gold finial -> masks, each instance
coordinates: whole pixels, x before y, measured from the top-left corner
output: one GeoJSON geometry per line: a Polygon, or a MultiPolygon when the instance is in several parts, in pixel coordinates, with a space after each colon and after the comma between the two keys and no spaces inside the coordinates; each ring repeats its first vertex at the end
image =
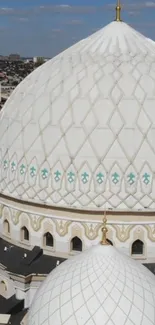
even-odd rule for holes
{"type": "Polygon", "coordinates": [[[121,5],[120,0],[117,0],[116,13],[116,17],[115,21],[119,22],[123,21],[121,19],[121,5]]]}
{"type": "Polygon", "coordinates": [[[107,225],[106,210],[104,212],[103,224],[102,231],[102,236],[101,245],[110,245],[108,241],[107,242],[106,234],[108,231],[107,226],[105,225],[107,225]]]}

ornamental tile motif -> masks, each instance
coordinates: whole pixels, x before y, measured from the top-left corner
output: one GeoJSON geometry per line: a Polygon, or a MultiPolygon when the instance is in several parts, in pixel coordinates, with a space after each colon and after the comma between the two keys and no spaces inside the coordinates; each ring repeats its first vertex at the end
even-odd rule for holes
{"type": "Polygon", "coordinates": [[[26,170],[26,167],[23,163],[20,167],[20,173],[21,175],[25,174],[26,170]]]}
{"type": "Polygon", "coordinates": [[[44,221],[44,216],[34,216],[30,214],[29,217],[32,228],[35,232],[38,232],[40,230],[43,219],[44,221]]]}
{"type": "Polygon", "coordinates": [[[72,223],[72,221],[60,220],[53,219],[53,223],[54,222],[56,226],[56,230],[59,235],[59,236],[64,237],[66,235],[67,235],[69,227],[72,223]]]}
{"type": "Polygon", "coordinates": [[[48,171],[45,167],[42,171],[41,169],[41,174],[43,179],[47,179],[48,175],[48,171]]]}
{"type": "Polygon", "coordinates": [[[13,173],[16,169],[16,163],[13,161],[11,164],[11,170],[13,173]]]}
{"type": "Polygon", "coordinates": [[[133,185],[135,182],[135,174],[134,174],[131,172],[127,177],[127,182],[130,184],[128,185],[133,185]]]}
{"type": "Polygon", "coordinates": [[[6,160],[5,159],[3,165],[4,171],[7,167],[8,169],[8,161],[6,160]]]}
{"type": "Polygon", "coordinates": [[[89,173],[88,175],[85,171],[81,176],[81,179],[84,185],[85,184],[88,182],[89,178],[89,173]]]}
{"type": "Polygon", "coordinates": [[[71,172],[69,172],[67,176],[69,177],[67,178],[69,183],[71,184],[72,183],[75,181],[75,173],[71,172]]]}
{"type": "Polygon", "coordinates": [[[104,180],[104,174],[100,172],[96,175],[96,180],[98,184],[102,184],[104,180]]]}
{"type": "Polygon", "coordinates": [[[118,184],[118,183],[120,179],[120,177],[118,173],[116,171],[112,176],[112,181],[115,185],[118,184]]]}
{"type": "Polygon", "coordinates": [[[143,184],[144,182],[146,186],[147,185],[150,183],[150,175],[147,173],[145,173],[142,177],[143,179],[143,184]]]}
{"type": "MultiPolygon", "coordinates": [[[[131,172],[126,177],[127,182],[131,187],[134,183],[135,184],[137,176],[135,173],[131,172]]],[[[99,171],[95,176],[96,182],[100,185],[104,182],[105,176],[103,172],[99,171]]],[[[150,184],[150,180],[151,176],[149,173],[146,172],[142,175],[141,179],[142,181],[146,186],[150,184]]],[[[76,180],[76,173],[69,171],[67,174],[67,181],[71,184],[75,182],[76,180]]],[[[119,174],[115,171],[112,175],[111,178],[114,185],[116,185],[120,182],[121,178],[119,174]]],[[[81,175],[81,180],[84,185],[88,183],[89,179],[90,176],[88,172],[84,171],[81,175]]],[[[47,179],[50,173],[50,172],[47,168],[43,168],[41,171],[41,176],[43,180],[47,179]]],[[[55,173],[54,171],[54,178],[55,182],[59,182],[61,179],[62,173],[58,170],[57,169],[55,173]]],[[[21,175],[25,174],[28,168],[25,164],[21,164],[18,169],[21,175]]],[[[32,178],[36,176],[37,170],[35,166],[31,166],[30,169],[30,175],[32,178]]],[[[10,165],[11,171],[14,172],[17,168],[17,163],[14,161],[10,163],[10,165]]],[[[3,167],[5,171],[9,166],[9,161],[5,159],[3,163],[3,167]]]]}
{"type": "Polygon", "coordinates": [[[30,175],[32,178],[36,176],[36,169],[33,165],[30,169],[30,175]]]}
{"type": "Polygon", "coordinates": [[[56,178],[54,178],[56,182],[59,182],[61,178],[61,172],[58,170],[54,173],[55,177],[56,178]]]}

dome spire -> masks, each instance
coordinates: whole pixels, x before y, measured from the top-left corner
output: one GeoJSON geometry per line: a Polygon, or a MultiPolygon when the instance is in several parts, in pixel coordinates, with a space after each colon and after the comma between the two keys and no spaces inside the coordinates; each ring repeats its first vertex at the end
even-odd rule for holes
{"type": "Polygon", "coordinates": [[[106,210],[105,208],[103,222],[102,232],[102,236],[101,245],[110,245],[108,241],[107,242],[106,233],[108,232],[107,225],[106,210]]]}
{"type": "Polygon", "coordinates": [[[117,0],[116,13],[116,17],[115,21],[119,22],[123,21],[121,19],[121,4],[120,0],[117,0]]]}

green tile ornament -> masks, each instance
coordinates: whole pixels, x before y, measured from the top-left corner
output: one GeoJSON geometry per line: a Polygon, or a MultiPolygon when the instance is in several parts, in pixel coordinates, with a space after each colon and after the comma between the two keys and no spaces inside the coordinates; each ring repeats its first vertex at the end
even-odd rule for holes
{"type": "Polygon", "coordinates": [[[59,182],[61,178],[61,172],[58,170],[54,173],[55,177],[54,178],[56,182],[59,182]]]}
{"type": "Polygon", "coordinates": [[[133,185],[135,182],[135,174],[134,174],[131,172],[127,177],[127,182],[130,184],[128,185],[133,185]]]}
{"type": "Polygon", "coordinates": [[[32,178],[36,176],[36,169],[33,165],[30,169],[30,175],[32,178]]]}
{"type": "Polygon", "coordinates": [[[143,184],[144,182],[146,186],[147,185],[150,183],[150,175],[147,173],[145,173],[142,178],[143,178],[143,184]]]}
{"type": "Polygon", "coordinates": [[[13,173],[16,169],[16,163],[13,161],[11,164],[11,170],[13,173]]]}
{"type": "Polygon", "coordinates": [[[44,180],[47,179],[48,175],[48,171],[45,167],[42,171],[41,169],[41,173],[42,177],[44,180]]]}
{"type": "Polygon", "coordinates": [[[25,174],[26,170],[26,167],[23,163],[20,167],[20,173],[21,175],[25,174]]]}
{"type": "Polygon", "coordinates": [[[69,183],[71,184],[72,183],[75,181],[75,173],[71,172],[70,172],[67,174],[68,178],[67,178],[69,183]]]}
{"type": "Polygon", "coordinates": [[[112,182],[116,185],[119,181],[120,177],[118,173],[116,171],[113,175],[112,173],[112,182]]]}
{"type": "Polygon", "coordinates": [[[81,177],[83,184],[86,184],[88,182],[89,178],[89,174],[86,172],[84,172],[81,176],[81,177]]]}
{"type": "Polygon", "coordinates": [[[100,172],[96,175],[96,180],[98,184],[102,184],[104,180],[104,174],[100,172]]]}

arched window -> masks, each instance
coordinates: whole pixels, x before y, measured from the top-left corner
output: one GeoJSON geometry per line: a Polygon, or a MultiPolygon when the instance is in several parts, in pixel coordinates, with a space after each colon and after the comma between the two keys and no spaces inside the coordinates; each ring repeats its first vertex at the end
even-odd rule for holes
{"type": "Polygon", "coordinates": [[[24,226],[23,228],[22,226],[21,232],[21,236],[22,240],[30,241],[29,240],[29,233],[28,229],[24,226]]]}
{"type": "Polygon", "coordinates": [[[73,239],[72,237],[71,244],[71,250],[74,251],[82,251],[82,242],[78,237],[74,237],[73,239]]]}
{"type": "Polygon", "coordinates": [[[134,255],[142,255],[144,251],[144,243],[140,240],[139,239],[133,242],[132,247],[131,254],[134,255]]]}
{"type": "Polygon", "coordinates": [[[0,282],[0,294],[2,294],[7,291],[7,287],[5,282],[3,280],[1,281],[0,282]]]}
{"type": "Polygon", "coordinates": [[[51,233],[48,232],[44,234],[44,240],[43,238],[44,246],[46,246],[53,247],[54,243],[53,236],[52,237],[51,233]]]}
{"type": "Polygon", "coordinates": [[[108,243],[112,246],[113,246],[113,244],[111,240],[107,239],[106,239],[108,243]]]}
{"type": "Polygon", "coordinates": [[[5,220],[3,224],[4,233],[6,234],[10,234],[10,225],[8,221],[9,220],[5,220]]]}

